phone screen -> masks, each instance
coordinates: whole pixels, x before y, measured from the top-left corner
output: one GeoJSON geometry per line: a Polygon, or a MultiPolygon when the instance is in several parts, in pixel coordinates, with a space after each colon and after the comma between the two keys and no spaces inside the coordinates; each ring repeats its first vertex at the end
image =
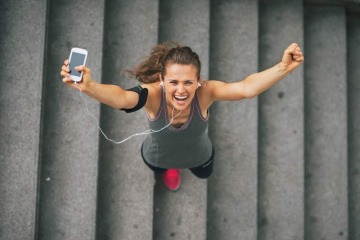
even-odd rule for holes
{"type": "Polygon", "coordinates": [[[75,67],[78,66],[82,65],[84,64],[85,56],[84,54],[80,54],[80,53],[73,52],[71,58],[69,67],[70,69],[70,74],[74,76],[80,77],[81,76],[81,72],[75,70],[75,67]]]}

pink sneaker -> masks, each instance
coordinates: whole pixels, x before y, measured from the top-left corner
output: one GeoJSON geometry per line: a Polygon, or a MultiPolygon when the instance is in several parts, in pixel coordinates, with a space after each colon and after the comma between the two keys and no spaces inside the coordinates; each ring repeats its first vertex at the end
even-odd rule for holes
{"type": "Polygon", "coordinates": [[[162,178],[165,184],[169,190],[174,191],[178,190],[180,186],[181,181],[180,174],[180,170],[178,169],[168,169],[164,174],[163,172],[162,178]]]}

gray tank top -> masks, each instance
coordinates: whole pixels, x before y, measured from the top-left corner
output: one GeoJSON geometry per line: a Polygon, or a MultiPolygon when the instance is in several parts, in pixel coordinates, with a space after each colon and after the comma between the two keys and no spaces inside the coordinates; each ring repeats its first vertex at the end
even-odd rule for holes
{"type": "MultiPolygon", "coordinates": [[[[141,150],[145,161],[151,166],[169,169],[170,168],[190,168],[200,166],[210,159],[212,152],[212,144],[206,132],[208,124],[208,115],[206,119],[202,116],[197,97],[196,94],[191,104],[191,108],[189,117],[186,123],[181,128],[176,128],[171,125],[165,129],[157,133],[149,134],[143,143],[141,150]]],[[[169,123],[167,108],[165,98],[165,93],[162,88],[162,96],[159,111],[154,119],[149,119],[149,125],[151,129],[156,130],[161,129],[169,123]]]]}

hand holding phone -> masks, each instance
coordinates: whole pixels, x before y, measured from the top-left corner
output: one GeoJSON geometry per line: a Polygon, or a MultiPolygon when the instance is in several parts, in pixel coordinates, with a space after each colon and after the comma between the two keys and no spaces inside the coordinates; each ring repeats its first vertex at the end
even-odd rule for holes
{"type": "Polygon", "coordinates": [[[82,65],[86,66],[85,65],[88,53],[88,51],[84,49],[78,48],[72,48],[70,53],[69,60],[69,66],[70,72],[69,70],[70,78],[75,82],[80,82],[82,79],[83,73],[84,72],[75,70],[75,67],[82,65]]]}

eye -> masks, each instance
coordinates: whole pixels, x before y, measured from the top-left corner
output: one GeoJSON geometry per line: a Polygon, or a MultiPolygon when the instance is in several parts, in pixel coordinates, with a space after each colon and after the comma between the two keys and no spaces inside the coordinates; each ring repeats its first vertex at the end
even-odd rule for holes
{"type": "Polygon", "coordinates": [[[174,81],[170,81],[171,86],[172,85],[176,85],[177,83],[177,81],[176,81],[172,80],[174,81]]]}
{"type": "Polygon", "coordinates": [[[191,81],[187,81],[186,80],[185,85],[189,86],[193,84],[193,82],[191,81]]]}

